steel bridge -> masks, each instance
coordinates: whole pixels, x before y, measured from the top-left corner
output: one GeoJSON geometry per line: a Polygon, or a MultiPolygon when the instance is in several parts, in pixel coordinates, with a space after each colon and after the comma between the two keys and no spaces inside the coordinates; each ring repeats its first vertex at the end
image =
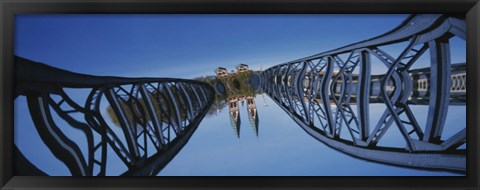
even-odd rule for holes
{"type": "Polygon", "coordinates": [[[412,15],[396,28],[380,36],[322,53],[270,67],[262,73],[264,91],[302,128],[311,136],[334,149],[352,156],[371,161],[409,167],[466,172],[466,159],[465,149],[457,148],[466,143],[466,125],[453,135],[448,136],[442,135],[445,125],[448,107],[452,98],[463,98],[458,92],[463,93],[464,99],[466,91],[465,70],[459,74],[453,68],[450,59],[449,39],[456,36],[465,41],[466,28],[465,19],[442,15],[412,15]],[[422,103],[429,107],[425,126],[420,126],[418,120],[410,108],[413,92],[427,88],[429,93],[423,95],[429,100],[422,103]],[[428,68],[422,70],[427,71],[429,76],[424,80],[417,79],[415,84],[412,76],[420,72],[412,70],[412,66],[419,63],[419,59],[428,50],[430,55],[428,68]],[[384,134],[391,130],[396,125],[398,135],[403,139],[404,147],[378,146],[384,139],[384,134]],[[378,121],[371,121],[369,107],[374,95],[378,102],[386,107],[378,121]],[[374,58],[387,68],[386,74],[379,76],[372,76],[372,66],[374,58]],[[402,48],[400,55],[394,56],[383,47],[396,44],[402,48]],[[375,88],[377,94],[372,94],[375,88]]]}
{"type": "MultiPolygon", "coordinates": [[[[334,149],[352,156],[371,161],[408,167],[466,172],[466,156],[463,147],[466,140],[466,126],[462,126],[455,134],[447,136],[443,134],[447,112],[450,105],[465,105],[464,99],[466,95],[465,66],[450,64],[449,40],[455,36],[465,40],[466,23],[463,18],[440,15],[412,15],[396,28],[380,36],[326,52],[274,66],[262,72],[261,81],[263,90],[302,128],[311,136],[334,149]],[[395,134],[403,139],[403,147],[381,145],[385,134],[392,130],[397,127],[395,134]],[[420,125],[410,106],[419,104],[428,106],[426,125],[420,125]],[[372,103],[385,106],[379,120],[372,121],[369,107],[372,103]],[[412,69],[427,50],[430,54],[428,68],[412,69]],[[381,75],[372,75],[374,59],[383,64],[388,72],[381,75]],[[384,49],[386,45],[405,44],[397,57],[384,49]]],[[[117,156],[127,169],[122,175],[156,175],[180,150],[188,141],[214,101],[214,89],[206,83],[191,80],[168,78],[137,78],[103,77],[79,74],[55,68],[19,57],[15,57],[16,74],[16,87],[15,98],[22,96],[26,98],[32,121],[42,140],[55,157],[65,164],[73,176],[106,176],[108,157],[117,156]],[[85,138],[83,142],[65,132],[65,127],[80,131],[85,138]],[[80,89],[89,92],[80,101],[72,89],[80,89]],[[104,112],[110,110],[110,117],[104,112]]],[[[15,151],[16,159],[15,166],[17,175],[48,175],[33,164],[16,147],[15,151]]]]}
{"type": "MultiPolygon", "coordinates": [[[[57,158],[65,164],[73,176],[106,176],[108,157],[117,156],[128,169],[121,175],[156,175],[180,150],[188,141],[212,104],[214,99],[214,91],[212,87],[205,83],[199,81],[170,78],[135,78],[103,77],[78,74],[55,68],[19,57],[15,57],[15,66],[22,69],[16,69],[16,96],[26,96],[31,117],[42,140],[53,154],[57,158]],[[86,138],[87,149],[82,152],[81,143],[75,138],[64,133],[62,127],[71,127],[82,133],[86,138]],[[84,102],[75,101],[75,96],[68,93],[69,89],[87,89],[90,93],[84,102]],[[119,126],[117,127],[101,113],[106,106],[112,110],[113,119],[119,126]],[[59,119],[68,124],[60,126],[59,119]]],[[[16,167],[19,175],[48,175],[36,167],[16,148],[15,153],[18,161],[16,167]]]]}

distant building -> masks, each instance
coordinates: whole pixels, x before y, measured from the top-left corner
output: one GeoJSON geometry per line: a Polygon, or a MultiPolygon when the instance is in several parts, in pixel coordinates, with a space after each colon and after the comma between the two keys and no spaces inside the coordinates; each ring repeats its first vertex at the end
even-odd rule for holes
{"type": "Polygon", "coordinates": [[[215,68],[216,77],[218,78],[227,77],[229,74],[227,70],[225,69],[227,68],[219,67],[216,69],[215,68]]]}
{"type": "Polygon", "coordinates": [[[244,64],[240,64],[236,66],[237,72],[238,72],[240,73],[249,71],[249,69],[248,65],[244,64]]]}

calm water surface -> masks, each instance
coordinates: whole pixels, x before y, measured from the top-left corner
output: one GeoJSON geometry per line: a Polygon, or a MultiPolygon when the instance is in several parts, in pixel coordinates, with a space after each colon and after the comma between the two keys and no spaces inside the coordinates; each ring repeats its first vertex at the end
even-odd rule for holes
{"type": "MultiPolygon", "coordinates": [[[[241,176],[345,176],[407,176],[440,175],[455,176],[460,174],[446,172],[428,171],[393,166],[366,161],[352,157],[331,148],[318,141],[309,135],[291,119],[289,115],[267,96],[258,94],[256,98],[259,119],[258,130],[258,136],[256,136],[251,124],[248,119],[246,105],[240,107],[240,138],[237,137],[230,123],[228,106],[211,115],[206,117],[188,143],[178,154],[158,175],[163,176],[186,176],[190,175],[201,176],[205,175],[222,176],[228,175],[241,176]]],[[[386,135],[387,141],[384,145],[394,145],[398,138],[394,131],[386,135]]],[[[466,108],[452,105],[451,110],[457,112],[464,112],[466,108]]],[[[456,119],[449,119],[446,125],[460,125],[456,119]]],[[[417,109],[415,113],[420,114],[422,110],[417,109]]],[[[379,114],[373,110],[372,116],[379,114]]],[[[373,105],[372,107],[381,107],[373,105]]]]}

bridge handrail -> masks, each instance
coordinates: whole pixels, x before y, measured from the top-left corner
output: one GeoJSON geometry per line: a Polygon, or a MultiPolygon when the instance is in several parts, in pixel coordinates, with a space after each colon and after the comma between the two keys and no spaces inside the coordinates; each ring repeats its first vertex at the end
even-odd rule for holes
{"type": "MultiPolygon", "coordinates": [[[[106,175],[108,155],[115,155],[128,169],[121,175],[155,175],[167,164],[172,160],[188,141],[214,102],[214,89],[208,83],[195,80],[172,78],[135,78],[104,76],[96,76],[76,73],[53,67],[21,57],[15,55],[15,98],[21,96],[25,97],[33,124],[37,131],[42,141],[59,161],[63,162],[73,176],[106,175]],[[72,138],[60,129],[64,127],[71,127],[80,130],[85,136],[84,141],[72,138]],[[90,90],[83,93],[83,99],[77,94],[66,91],[65,88],[80,88],[90,90]],[[112,130],[113,125],[120,127],[121,132],[112,130]],[[86,143],[86,149],[82,150],[79,143],[86,143]],[[107,107],[107,114],[103,113],[103,105],[107,107]],[[107,148],[111,148],[112,152],[106,153],[107,148]],[[108,122],[108,114],[112,122],[108,122]],[[153,146],[150,150],[146,146],[153,146]],[[153,150],[153,154],[147,154],[153,150]],[[117,120],[117,124],[112,120],[117,120]]],[[[16,154],[27,167],[17,165],[17,169],[24,174],[32,174],[47,175],[22,155],[21,150],[16,154]]]]}
{"type": "MultiPolygon", "coordinates": [[[[445,125],[448,108],[452,103],[450,94],[452,87],[465,84],[464,75],[454,80],[451,75],[458,66],[465,68],[465,64],[461,65],[451,63],[450,38],[457,37],[465,41],[466,37],[466,24],[464,18],[447,15],[419,15],[411,15],[398,27],[382,35],[335,49],[281,64],[275,65],[263,71],[262,75],[265,79],[264,91],[308,133],[319,141],[340,151],[363,159],[410,167],[430,168],[465,171],[465,148],[461,146],[466,144],[466,127],[456,126],[454,134],[443,133],[445,125]],[[422,92],[422,99],[428,101],[428,113],[416,116],[410,107],[416,84],[419,80],[429,81],[421,86],[428,86],[429,92],[422,92]],[[382,99],[385,107],[381,116],[370,121],[370,99],[373,97],[382,99]],[[404,139],[405,147],[389,144],[383,134],[391,132],[390,128],[398,128],[399,142],[404,139]],[[388,54],[385,45],[401,44],[399,57],[388,54]],[[383,75],[372,75],[372,63],[386,66],[387,72],[383,75]],[[421,58],[428,50],[430,60],[428,69],[414,68],[426,62],[421,58]],[[418,123],[417,117],[428,118],[425,123],[418,123]],[[431,158],[420,158],[422,154],[427,155],[431,158]],[[399,160],[397,153],[403,154],[399,160]],[[355,107],[350,106],[355,101],[355,107]],[[349,56],[344,58],[341,54],[349,56]]],[[[458,96],[466,97],[459,92],[458,96]]],[[[463,92],[467,88],[460,88],[463,92]]]]}
{"type": "Polygon", "coordinates": [[[52,85],[65,88],[92,88],[111,85],[120,85],[136,83],[155,82],[186,82],[198,84],[207,84],[196,80],[173,78],[158,78],[146,77],[134,78],[124,77],[102,76],[97,76],[85,74],[81,74],[57,68],[49,66],[45,64],[17,56],[14,57],[15,67],[22,69],[15,69],[16,82],[20,84],[36,84],[34,85],[43,84],[52,85]]]}
{"type": "MultiPolygon", "coordinates": [[[[432,28],[435,28],[442,24],[444,20],[449,19],[449,22],[453,28],[448,28],[448,30],[454,33],[460,37],[464,39],[466,38],[464,34],[467,32],[461,28],[465,28],[465,23],[461,22],[459,18],[443,15],[437,14],[417,15],[413,14],[415,15],[411,15],[406,19],[398,26],[391,30],[379,36],[369,39],[355,43],[350,44],[339,48],[309,56],[277,65],[285,65],[289,64],[296,63],[308,60],[316,59],[330,55],[339,54],[345,53],[357,49],[373,46],[378,46],[390,44],[403,41],[407,41],[413,36],[421,34],[428,34],[432,28]]],[[[419,42],[426,41],[430,41],[427,39],[420,39],[419,42]]]]}

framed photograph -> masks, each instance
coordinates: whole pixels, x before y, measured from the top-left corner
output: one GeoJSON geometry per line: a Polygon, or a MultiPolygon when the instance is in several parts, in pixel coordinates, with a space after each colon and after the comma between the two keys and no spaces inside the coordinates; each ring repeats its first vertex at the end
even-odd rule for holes
{"type": "Polygon", "coordinates": [[[1,189],[110,189],[121,188],[134,189],[235,188],[341,189],[478,189],[478,138],[480,134],[478,129],[479,31],[480,8],[476,1],[287,1],[224,2],[188,0],[179,2],[161,1],[57,1],[1,1],[1,53],[0,118],[1,124],[0,147],[1,189]]]}

